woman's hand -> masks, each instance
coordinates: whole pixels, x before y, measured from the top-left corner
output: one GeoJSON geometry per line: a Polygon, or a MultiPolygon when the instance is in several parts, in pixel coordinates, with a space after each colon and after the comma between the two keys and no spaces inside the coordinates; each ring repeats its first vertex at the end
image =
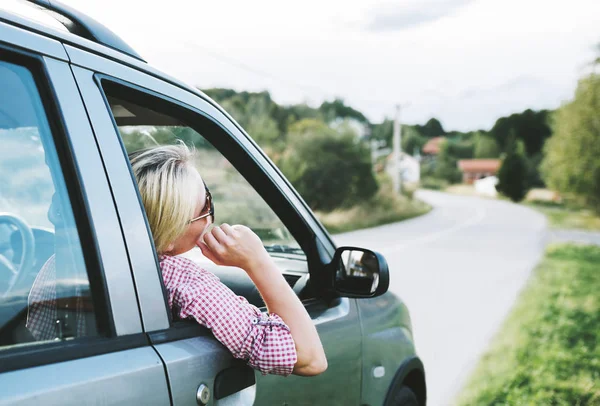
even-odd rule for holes
{"type": "Polygon", "coordinates": [[[267,261],[270,261],[270,257],[264,248],[263,244],[259,237],[248,227],[241,225],[233,225],[223,224],[220,226],[216,226],[209,232],[205,234],[202,241],[198,240],[197,244],[202,251],[203,255],[218,265],[232,266],[239,267],[250,273],[253,270],[258,268],[267,261]]]}

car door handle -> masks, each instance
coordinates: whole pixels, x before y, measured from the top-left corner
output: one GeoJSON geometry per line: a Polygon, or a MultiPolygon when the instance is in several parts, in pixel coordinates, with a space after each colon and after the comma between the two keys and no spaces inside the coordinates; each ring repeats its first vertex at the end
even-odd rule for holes
{"type": "Polygon", "coordinates": [[[214,397],[218,400],[233,394],[256,384],[254,370],[246,364],[234,367],[223,370],[216,375],[214,387],[214,397]]]}

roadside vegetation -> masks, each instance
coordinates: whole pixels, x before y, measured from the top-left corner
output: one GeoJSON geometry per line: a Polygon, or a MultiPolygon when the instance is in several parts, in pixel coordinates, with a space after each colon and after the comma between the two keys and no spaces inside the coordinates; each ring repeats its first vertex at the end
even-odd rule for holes
{"type": "Polygon", "coordinates": [[[600,274],[597,267],[600,262],[600,247],[561,244],[549,247],[544,259],[535,270],[508,317],[492,342],[489,350],[482,358],[458,398],[458,405],[600,405],[600,300],[600,274]]]}
{"type": "Polygon", "coordinates": [[[381,186],[376,195],[357,204],[348,208],[336,209],[329,212],[322,212],[318,211],[315,213],[323,225],[332,233],[338,233],[361,229],[368,228],[409,219],[425,214],[431,210],[431,207],[425,203],[413,197],[413,190],[407,189],[404,194],[398,195],[393,193],[390,179],[383,176],[379,176],[381,186]]]}
{"type": "Polygon", "coordinates": [[[236,92],[228,89],[204,89],[206,93],[218,102],[240,123],[280,169],[302,196],[326,228],[333,233],[355,230],[408,219],[428,212],[431,207],[413,197],[413,191],[408,189],[400,195],[394,193],[384,165],[380,166],[372,162],[369,133],[386,134],[389,126],[390,136],[392,128],[387,124],[371,124],[362,113],[344,104],[342,100],[327,101],[317,108],[302,104],[286,106],[279,105],[272,100],[269,93],[236,92]]]}
{"type": "Polygon", "coordinates": [[[548,220],[550,227],[564,229],[577,229],[587,231],[600,231],[600,215],[587,207],[567,202],[526,201],[527,205],[545,214],[548,220]]]}

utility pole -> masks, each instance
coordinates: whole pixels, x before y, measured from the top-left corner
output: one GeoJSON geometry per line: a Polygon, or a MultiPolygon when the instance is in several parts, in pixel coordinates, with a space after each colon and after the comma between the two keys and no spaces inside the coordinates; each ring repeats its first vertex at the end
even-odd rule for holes
{"type": "Polygon", "coordinates": [[[401,176],[401,168],[400,164],[401,154],[401,132],[400,115],[401,107],[398,103],[396,106],[396,112],[394,121],[393,132],[393,169],[394,167],[393,176],[393,189],[396,194],[401,193],[401,185],[402,181],[401,176]]]}

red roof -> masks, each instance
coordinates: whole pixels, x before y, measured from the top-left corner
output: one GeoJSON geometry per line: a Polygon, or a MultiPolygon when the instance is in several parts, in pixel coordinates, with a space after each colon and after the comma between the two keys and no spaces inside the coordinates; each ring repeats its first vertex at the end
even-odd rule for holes
{"type": "Polygon", "coordinates": [[[485,172],[492,173],[497,173],[501,165],[501,161],[498,159],[468,159],[464,160],[458,160],[458,167],[464,172],[470,172],[481,173],[485,172]]]}
{"type": "Polygon", "coordinates": [[[431,139],[423,146],[422,152],[425,154],[435,155],[439,154],[440,150],[440,147],[441,143],[445,141],[445,137],[435,137],[431,139]]]}

